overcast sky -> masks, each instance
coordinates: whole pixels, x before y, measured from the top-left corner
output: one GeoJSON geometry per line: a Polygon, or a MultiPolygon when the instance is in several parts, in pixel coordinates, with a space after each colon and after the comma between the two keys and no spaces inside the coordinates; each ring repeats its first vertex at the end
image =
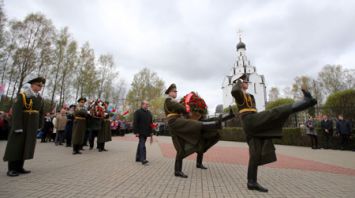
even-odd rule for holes
{"type": "Polygon", "coordinates": [[[238,41],[237,31],[241,29],[243,41],[246,45],[248,58],[257,69],[258,73],[264,75],[268,88],[275,86],[281,87],[290,86],[296,76],[305,75],[315,77],[325,64],[340,64],[349,69],[355,69],[355,1],[345,0],[324,0],[320,1],[298,0],[276,0],[272,1],[254,0],[245,1],[239,0],[183,0],[179,1],[165,0],[129,0],[125,1],[113,0],[4,0],[5,12],[9,19],[22,19],[31,12],[41,12],[51,19],[57,28],[68,26],[74,38],[82,44],[86,41],[90,43],[96,54],[112,53],[121,76],[129,85],[135,74],[145,67],[157,72],[158,76],[162,78],[168,87],[171,83],[176,83],[181,97],[190,91],[197,91],[206,101],[212,113],[216,105],[222,103],[222,92],[221,87],[224,76],[228,74],[236,59],[235,47],[238,41]]]}

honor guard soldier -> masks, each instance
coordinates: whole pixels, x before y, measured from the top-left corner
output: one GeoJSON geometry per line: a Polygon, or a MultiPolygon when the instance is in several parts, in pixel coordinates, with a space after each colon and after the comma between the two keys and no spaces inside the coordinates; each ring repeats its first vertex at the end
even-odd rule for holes
{"type": "Polygon", "coordinates": [[[74,154],[81,154],[80,150],[84,142],[84,139],[85,133],[87,129],[87,119],[88,115],[87,111],[85,107],[86,98],[80,97],[82,98],[78,99],[78,104],[74,112],[74,119],[72,133],[73,155],[74,154]]]}
{"type": "Polygon", "coordinates": [[[23,168],[25,160],[32,159],[34,156],[35,147],[36,143],[36,134],[38,129],[42,128],[43,120],[43,100],[39,93],[44,85],[45,83],[45,79],[41,77],[38,77],[27,82],[29,84],[25,84],[22,91],[18,95],[16,100],[12,108],[13,112],[12,123],[12,127],[11,131],[9,135],[4,157],[4,161],[8,161],[8,170],[7,175],[11,177],[16,176],[23,174],[30,173],[30,171],[23,168]]]}
{"type": "Polygon", "coordinates": [[[167,98],[165,99],[164,108],[168,123],[168,130],[170,131],[174,146],[177,152],[176,155],[174,173],[177,177],[187,178],[188,176],[183,173],[182,170],[183,159],[192,153],[197,152],[198,154],[197,165],[196,163],[197,168],[206,169],[202,164],[202,154],[209,148],[219,141],[219,136],[217,130],[221,128],[221,123],[225,120],[221,117],[216,120],[205,122],[195,120],[191,119],[187,119],[182,116],[187,114],[186,107],[182,104],[176,101],[177,93],[176,84],[171,84],[166,91],[167,98]],[[206,133],[213,134],[211,139],[207,138],[206,133]]]}
{"type": "Polygon", "coordinates": [[[257,170],[258,166],[270,163],[276,161],[276,157],[275,148],[272,141],[273,138],[282,138],[282,128],[290,114],[305,110],[310,107],[314,106],[317,102],[308,91],[302,89],[304,99],[298,102],[288,105],[284,105],[268,110],[257,113],[254,95],[247,93],[249,80],[248,79],[248,75],[244,74],[237,79],[234,83],[231,93],[235,100],[239,111],[239,115],[242,121],[243,130],[244,130],[249,148],[249,160],[247,178],[248,179],[247,186],[249,190],[256,190],[262,192],[268,192],[268,190],[260,185],[257,181],[257,170]]]}

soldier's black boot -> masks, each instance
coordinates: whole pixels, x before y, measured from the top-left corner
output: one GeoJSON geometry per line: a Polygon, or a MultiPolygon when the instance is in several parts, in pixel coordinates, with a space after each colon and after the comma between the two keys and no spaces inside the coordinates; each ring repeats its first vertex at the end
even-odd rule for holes
{"type": "Polygon", "coordinates": [[[7,176],[12,177],[19,176],[19,174],[16,170],[16,161],[8,161],[8,169],[7,176]]]}
{"type": "Polygon", "coordinates": [[[304,96],[303,100],[299,101],[296,102],[292,104],[292,110],[293,112],[297,112],[305,110],[308,108],[313,106],[317,104],[317,100],[313,98],[311,94],[307,91],[303,89],[302,90],[304,96]]]}
{"type": "Polygon", "coordinates": [[[26,170],[23,168],[24,164],[24,160],[20,160],[22,161],[17,161],[17,172],[20,174],[27,174],[31,172],[32,171],[26,170]]]}
{"type": "Polygon", "coordinates": [[[207,167],[206,167],[202,164],[203,158],[203,153],[198,153],[197,155],[196,164],[196,168],[205,169],[207,169],[207,167]]]}
{"type": "Polygon", "coordinates": [[[247,185],[248,189],[251,190],[255,190],[261,192],[268,192],[268,189],[267,189],[262,186],[255,180],[248,180],[247,185]]]}
{"type": "Polygon", "coordinates": [[[217,119],[219,120],[211,121],[203,121],[202,124],[202,129],[221,129],[222,127],[221,119],[217,119]]]}
{"type": "Polygon", "coordinates": [[[176,159],[175,162],[175,173],[174,173],[176,177],[178,177],[187,178],[188,176],[183,173],[182,170],[182,159],[176,159]]]}

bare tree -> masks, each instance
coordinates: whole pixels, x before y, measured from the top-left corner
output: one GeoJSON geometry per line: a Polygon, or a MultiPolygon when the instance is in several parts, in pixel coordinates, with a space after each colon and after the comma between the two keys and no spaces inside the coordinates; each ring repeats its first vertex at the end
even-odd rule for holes
{"type": "Polygon", "coordinates": [[[274,101],[278,99],[280,94],[279,91],[280,90],[276,87],[271,87],[270,91],[269,92],[269,101],[274,101]]]}

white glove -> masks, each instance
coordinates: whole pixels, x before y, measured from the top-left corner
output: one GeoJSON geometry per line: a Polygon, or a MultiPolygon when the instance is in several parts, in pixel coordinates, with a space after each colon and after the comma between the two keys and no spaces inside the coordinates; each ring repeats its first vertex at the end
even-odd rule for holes
{"type": "Polygon", "coordinates": [[[23,129],[18,129],[13,131],[16,133],[22,133],[23,131],[23,129]]]}

